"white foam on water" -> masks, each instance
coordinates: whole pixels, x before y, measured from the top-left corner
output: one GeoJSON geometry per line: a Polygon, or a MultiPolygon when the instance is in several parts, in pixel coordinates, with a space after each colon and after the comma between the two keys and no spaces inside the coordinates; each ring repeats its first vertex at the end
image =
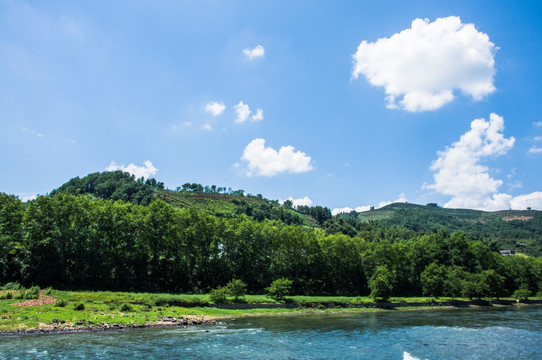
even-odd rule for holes
{"type": "Polygon", "coordinates": [[[407,352],[405,352],[407,351],[403,352],[403,360],[420,360],[420,359],[415,357],[411,355],[407,352]]]}

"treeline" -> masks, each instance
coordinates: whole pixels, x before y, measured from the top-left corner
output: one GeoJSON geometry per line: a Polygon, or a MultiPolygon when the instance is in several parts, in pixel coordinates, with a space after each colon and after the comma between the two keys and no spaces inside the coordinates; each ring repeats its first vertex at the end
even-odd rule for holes
{"type": "Polygon", "coordinates": [[[236,190],[232,190],[232,188],[218,187],[215,185],[208,186],[204,186],[198,183],[186,183],[181,186],[177,187],[175,191],[180,192],[192,192],[196,193],[219,194],[225,194],[235,196],[244,196],[245,191],[241,189],[236,190]]]}
{"type": "Polygon", "coordinates": [[[145,206],[123,201],[96,199],[59,193],[53,197],[42,196],[25,204],[12,195],[0,194],[0,283],[20,281],[24,285],[52,286],[56,288],[161,292],[205,292],[226,284],[233,279],[241,279],[251,293],[260,293],[276,279],[285,278],[293,280],[293,293],[309,295],[373,295],[380,298],[391,296],[441,295],[477,297],[510,295],[519,288],[535,294],[542,289],[542,259],[525,257],[503,257],[482,242],[468,240],[464,233],[440,231],[428,234],[374,224],[365,224],[355,237],[339,234],[327,234],[324,230],[288,225],[272,220],[255,221],[243,215],[231,218],[217,217],[193,208],[178,209],[158,199],[145,206]]]}

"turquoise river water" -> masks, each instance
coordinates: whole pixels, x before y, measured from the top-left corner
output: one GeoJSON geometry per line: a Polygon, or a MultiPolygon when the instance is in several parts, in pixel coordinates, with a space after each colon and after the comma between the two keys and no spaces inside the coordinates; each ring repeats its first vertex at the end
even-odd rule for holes
{"type": "Polygon", "coordinates": [[[306,315],[246,318],[219,324],[185,328],[155,328],[86,333],[34,335],[0,335],[0,359],[241,359],[499,359],[542,359],[542,307],[525,308],[507,307],[496,309],[466,309],[374,312],[355,314],[342,314],[306,315]]]}

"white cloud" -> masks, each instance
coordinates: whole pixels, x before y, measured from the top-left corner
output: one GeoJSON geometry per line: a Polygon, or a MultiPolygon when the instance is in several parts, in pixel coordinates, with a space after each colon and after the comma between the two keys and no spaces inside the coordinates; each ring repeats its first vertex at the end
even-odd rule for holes
{"type": "Polygon", "coordinates": [[[212,131],[212,127],[210,123],[206,123],[203,125],[203,129],[210,131],[212,131]]]}
{"type": "Polygon", "coordinates": [[[504,119],[496,114],[492,113],[488,122],[483,119],[476,119],[472,121],[470,130],[460,137],[459,141],[454,143],[444,151],[438,152],[439,158],[432,164],[431,169],[435,171],[434,176],[435,183],[424,187],[436,190],[440,193],[452,196],[452,198],[444,207],[474,208],[482,208],[487,200],[490,194],[495,194],[503,182],[490,176],[488,168],[480,164],[481,160],[488,157],[503,155],[513,147],[515,141],[513,137],[507,139],[503,137],[504,119]]]}
{"type": "Polygon", "coordinates": [[[221,103],[215,102],[211,102],[206,104],[205,111],[211,113],[213,116],[217,116],[223,113],[226,107],[221,101],[221,103]]]}
{"type": "Polygon", "coordinates": [[[542,153],[542,148],[536,146],[532,146],[529,150],[528,152],[532,154],[537,154],[542,153]]]}
{"type": "Polygon", "coordinates": [[[26,202],[34,200],[37,198],[38,194],[34,193],[26,193],[24,194],[19,194],[18,196],[22,202],[26,202]]]}
{"type": "Polygon", "coordinates": [[[307,172],[313,169],[311,163],[311,157],[300,151],[296,151],[291,145],[281,147],[278,151],[270,147],[265,147],[265,139],[253,139],[245,148],[241,159],[248,162],[248,171],[245,173],[249,176],[255,175],[268,176],[273,176],[284,172],[293,173],[298,173],[307,172]]]}
{"type": "Polygon", "coordinates": [[[137,178],[148,178],[154,175],[158,172],[158,169],[154,167],[151,161],[148,160],[144,162],[144,166],[138,166],[132,163],[126,166],[116,164],[113,160],[110,164],[105,170],[108,171],[115,171],[120,170],[129,173],[133,175],[137,178]]]}
{"type": "Polygon", "coordinates": [[[542,136],[535,136],[534,139],[536,141],[542,141],[542,136]]]}
{"type": "Polygon", "coordinates": [[[350,213],[351,211],[362,212],[369,211],[371,207],[372,206],[359,206],[355,208],[346,207],[342,208],[334,208],[332,211],[332,215],[334,216],[341,213],[350,213]]]}
{"type": "Polygon", "coordinates": [[[411,27],[393,35],[389,38],[382,38],[373,43],[362,41],[353,57],[354,61],[352,76],[356,79],[363,74],[372,85],[384,87],[389,108],[402,108],[411,112],[435,110],[452,101],[455,97],[454,91],[458,90],[478,101],[495,90],[493,83],[495,46],[486,34],[476,30],[474,24],[463,24],[459,17],[452,16],[431,22],[427,19],[415,19],[412,23],[411,27]]]}
{"type": "Polygon", "coordinates": [[[256,114],[255,114],[251,117],[251,121],[253,122],[262,121],[263,119],[263,110],[261,109],[257,109],[256,114]]]}
{"type": "MultiPolygon", "coordinates": [[[[504,119],[496,114],[492,113],[488,122],[483,119],[477,119],[471,122],[471,129],[461,136],[459,141],[454,143],[444,151],[438,152],[439,158],[430,166],[434,173],[434,184],[422,186],[425,188],[433,189],[442,194],[451,196],[451,200],[446,203],[443,207],[454,208],[467,208],[491,211],[501,210],[510,208],[515,209],[524,209],[528,206],[540,209],[542,208],[542,192],[534,192],[529,194],[516,196],[498,192],[498,188],[503,184],[502,180],[492,178],[489,174],[489,168],[481,164],[482,160],[489,157],[495,157],[507,153],[513,146],[515,141],[513,137],[507,138],[503,137],[504,119]]],[[[521,187],[521,181],[510,185],[510,189],[521,187]]],[[[514,168],[508,179],[516,172],[514,168]]]]}
{"type": "MultiPolygon", "coordinates": [[[[371,206],[369,205],[363,205],[365,206],[360,206],[353,208],[348,207],[340,208],[336,208],[332,210],[332,215],[334,216],[341,213],[348,213],[352,211],[361,212],[363,212],[371,210],[371,206]]],[[[408,201],[403,193],[398,196],[400,197],[394,201],[381,201],[377,207],[375,208],[380,208],[393,203],[405,203],[408,201]]]]}
{"type": "Polygon", "coordinates": [[[304,196],[306,197],[294,199],[293,197],[289,197],[286,199],[279,199],[279,203],[282,205],[284,202],[284,201],[288,200],[292,201],[294,207],[301,206],[312,206],[313,202],[308,196],[304,196]]]}
{"type": "Polygon", "coordinates": [[[542,192],[534,192],[529,194],[517,196],[511,199],[511,208],[516,209],[520,209],[522,210],[528,208],[526,207],[530,207],[533,209],[542,209],[542,192]]]}
{"type": "Polygon", "coordinates": [[[405,197],[404,193],[401,193],[398,198],[394,201],[381,201],[377,207],[378,208],[385,207],[383,206],[389,205],[393,203],[406,203],[407,201],[406,197],[405,197]]]}
{"type": "Polygon", "coordinates": [[[256,113],[250,117],[251,111],[249,106],[242,101],[241,100],[238,104],[233,107],[235,112],[237,116],[236,115],[235,123],[243,123],[250,119],[251,122],[257,122],[263,120],[263,109],[257,109],[256,113]]]}
{"type": "Polygon", "coordinates": [[[542,121],[537,121],[539,122],[535,122],[534,121],[533,126],[538,127],[542,127],[542,121]]]}
{"type": "Polygon", "coordinates": [[[20,129],[23,131],[29,133],[37,137],[43,137],[43,134],[31,129],[24,127],[20,129]]]}
{"type": "Polygon", "coordinates": [[[243,50],[243,54],[246,55],[249,60],[255,59],[256,58],[263,57],[265,53],[265,50],[263,46],[262,45],[258,45],[252,49],[247,48],[243,50]]]}
{"type": "Polygon", "coordinates": [[[516,181],[514,183],[510,183],[508,184],[509,188],[509,191],[511,191],[515,189],[519,189],[523,187],[523,185],[521,181],[516,181]]]}
{"type": "Polygon", "coordinates": [[[237,116],[235,120],[236,123],[242,123],[248,120],[251,111],[250,110],[249,106],[241,101],[236,105],[234,106],[235,114],[236,112],[237,116]]]}

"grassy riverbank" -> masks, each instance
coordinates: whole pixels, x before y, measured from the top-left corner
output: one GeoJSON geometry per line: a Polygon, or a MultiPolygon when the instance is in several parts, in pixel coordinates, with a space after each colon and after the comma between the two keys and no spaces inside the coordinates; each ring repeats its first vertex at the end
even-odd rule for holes
{"type": "MultiPolygon", "coordinates": [[[[240,304],[228,304],[217,306],[211,303],[208,295],[184,295],[114,292],[61,291],[48,289],[40,291],[38,299],[24,299],[24,294],[17,290],[9,291],[0,291],[0,332],[12,332],[102,330],[113,328],[153,326],[183,326],[204,323],[227,318],[268,314],[287,314],[326,311],[377,311],[379,307],[389,307],[406,309],[418,306],[448,306],[452,299],[448,298],[391,298],[388,304],[376,304],[369,297],[321,297],[293,296],[288,298],[286,303],[280,304],[263,295],[246,295],[240,304]],[[242,307],[238,310],[227,307],[242,307]]],[[[467,307],[470,303],[467,299],[454,299],[457,303],[467,307]]]]}

